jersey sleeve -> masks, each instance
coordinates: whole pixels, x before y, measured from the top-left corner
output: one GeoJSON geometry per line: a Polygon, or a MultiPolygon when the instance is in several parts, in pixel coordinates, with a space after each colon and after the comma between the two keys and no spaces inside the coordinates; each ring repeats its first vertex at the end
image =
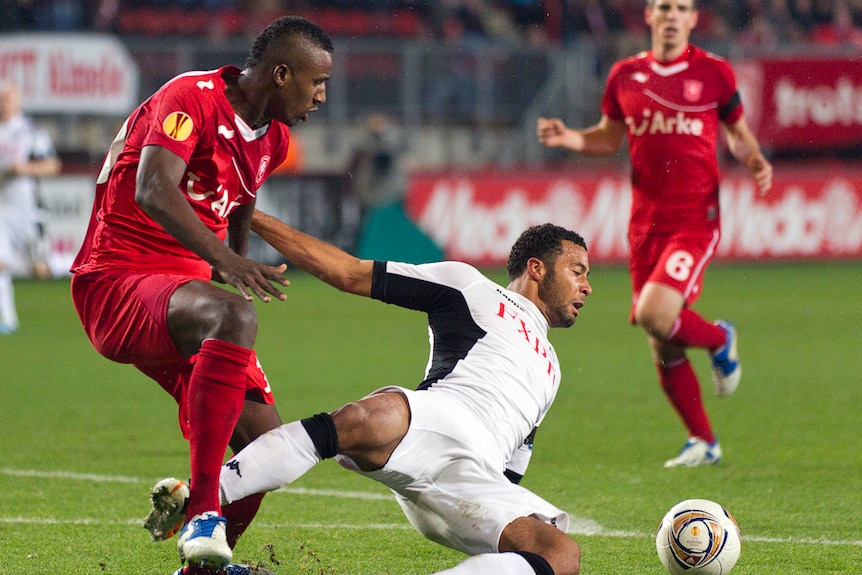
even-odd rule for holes
{"type": "Polygon", "coordinates": [[[206,126],[208,113],[200,95],[206,92],[190,89],[186,82],[176,81],[166,86],[160,98],[152,101],[153,108],[149,125],[142,145],[158,145],[168,149],[188,162],[206,126]]]}
{"type": "Polygon", "coordinates": [[[412,264],[397,262],[378,262],[374,263],[371,297],[390,304],[427,313],[440,312],[463,305],[463,297],[460,292],[469,284],[484,278],[476,269],[465,263],[451,261],[426,264],[412,264]]]}
{"type": "Polygon", "coordinates": [[[532,454],[534,440],[537,429],[535,427],[521,445],[515,450],[506,466],[505,475],[512,483],[519,483],[526,473],[532,454]]]}
{"type": "Polygon", "coordinates": [[[744,111],[742,102],[737,87],[735,74],[730,64],[722,59],[717,60],[718,76],[722,82],[723,88],[719,101],[718,113],[722,122],[729,124],[736,123],[743,115],[744,111]]]}

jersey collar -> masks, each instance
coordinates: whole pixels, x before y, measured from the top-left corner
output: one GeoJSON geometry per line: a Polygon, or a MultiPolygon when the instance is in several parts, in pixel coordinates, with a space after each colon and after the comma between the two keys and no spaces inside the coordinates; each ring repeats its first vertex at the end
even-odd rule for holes
{"type": "Polygon", "coordinates": [[[655,57],[651,50],[648,54],[649,65],[652,71],[660,76],[668,77],[688,69],[690,62],[690,57],[693,49],[689,44],[680,56],[673,60],[665,62],[659,62],[655,57]]]}
{"type": "Polygon", "coordinates": [[[235,122],[237,128],[242,138],[247,142],[253,141],[263,136],[268,132],[271,123],[267,123],[257,129],[254,129],[249,126],[242,117],[237,114],[234,114],[235,122]]]}

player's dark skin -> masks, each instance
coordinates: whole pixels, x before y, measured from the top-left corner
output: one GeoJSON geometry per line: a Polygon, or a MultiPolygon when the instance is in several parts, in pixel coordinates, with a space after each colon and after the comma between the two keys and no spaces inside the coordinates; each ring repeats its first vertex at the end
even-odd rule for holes
{"type": "MultiPolygon", "coordinates": [[[[191,356],[198,352],[203,340],[213,338],[246,348],[253,348],[257,332],[257,314],[252,302],[255,296],[266,302],[287,299],[278,286],[287,286],[289,282],[282,276],[287,266],[269,266],[246,258],[248,235],[254,204],[240,206],[228,216],[229,245],[221,241],[196,215],[179,187],[187,168],[186,161],[161,146],[147,146],[142,149],[137,175],[136,201],[149,216],[180,242],[211,265],[214,279],[233,286],[239,293],[234,293],[207,282],[190,281],[178,288],[170,299],[167,313],[168,327],[174,344],[183,356],[191,356]]],[[[274,45],[265,53],[258,66],[244,69],[236,79],[228,78],[226,94],[235,111],[251,127],[259,127],[273,119],[293,127],[326,101],[326,82],[331,74],[332,54],[310,42],[300,41],[289,47],[274,45]]],[[[259,435],[282,424],[275,406],[247,399],[230,443],[231,450],[237,451],[259,435]]]]}

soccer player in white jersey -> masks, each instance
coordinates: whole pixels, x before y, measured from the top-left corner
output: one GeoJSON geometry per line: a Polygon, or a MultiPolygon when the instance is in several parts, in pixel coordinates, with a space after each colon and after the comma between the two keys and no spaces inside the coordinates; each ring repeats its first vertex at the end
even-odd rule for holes
{"type": "Polygon", "coordinates": [[[47,133],[35,125],[31,118],[23,114],[21,106],[21,95],[18,86],[10,82],[1,82],[0,87],[0,335],[15,332],[19,322],[15,305],[12,278],[13,273],[42,275],[47,272],[35,269],[37,265],[44,265],[45,253],[42,244],[42,218],[37,197],[37,178],[57,175],[62,167],[47,133]]]}
{"type": "Polygon", "coordinates": [[[340,290],[427,313],[432,352],[425,377],[416,390],[391,385],[333,411],[283,425],[261,436],[223,465],[220,481],[222,500],[227,503],[293,482],[324,458],[336,457],[340,464],[389,486],[412,525],[427,538],[472,556],[444,573],[450,575],[574,575],[580,572],[580,548],[567,533],[568,514],[518,484],[528,465],[535,431],[549,410],[560,384],[560,366],[548,336],[548,328],[573,326],[591,289],[586,244],[579,234],[551,224],[531,227],[516,240],[508,260],[509,286],[501,287],[464,262],[444,262],[418,265],[357,259],[335,247],[300,232],[265,214],[255,212],[252,229],[299,267],[340,290]]]}

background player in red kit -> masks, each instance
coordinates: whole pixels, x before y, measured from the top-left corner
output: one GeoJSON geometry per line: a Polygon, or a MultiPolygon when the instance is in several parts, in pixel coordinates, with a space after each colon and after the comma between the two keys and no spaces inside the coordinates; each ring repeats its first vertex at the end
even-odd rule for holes
{"type": "Polygon", "coordinates": [[[753,174],[761,194],[771,189],[772,169],[745,120],[733,70],[726,61],[689,43],[690,33],[697,23],[698,14],[694,0],[648,0],[644,16],[651,29],[651,51],[615,63],[609,74],[602,103],[603,116],[597,125],[583,130],[570,129],[559,119],[539,118],[537,126],[538,139],[548,147],[562,147],[588,155],[610,155],[620,150],[624,134],[628,133],[633,199],[629,226],[630,270],[633,291],[632,320],[646,330],[663,390],[688,429],[689,438],[678,456],[665,462],[665,467],[709,465],[719,461],[722,453],[703,406],[699,382],[686,355],[686,347],[704,348],[710,352],[716,394],[726,397],[736,389],[741,374],[735,326],[724,319],[711,324],[690,308],[701,292],[703,275],[718,243],[720,234],[717,151],[719,124],[724,126],[730,152],[753,174]]]}
{"type": "MultiPolygon", "coordinates": [[[[287,285],[282,267],[266,266],[244,257],[258,187],[287,156],[289,129],[326,101],[326,82],[331,75],[333,44],[316,24],[297,17],[283,17],[270,24],[254,41],[243,71],[230,65],[213,71],[187,73],[172,79],[130,114],[111,146],[97,182],[96,198],[86,239],[72,267],[71,295],[86,332],[97,351],[112,360],[132,364],[156,381],[178,401],[181,430],[190,443],[191,494],[178,544],[181,559],[192,568],[222,569],[230,562],[234,543],[258,509],[260,498],[250,498],[221,510],[218,491],[219,473],[228,445],[236,452],[260,434],[281,424],[268,383],[252,348],[258,325],[252,297],[268,301],[285,297],[274,284],[287,285]],[[236,287],[238,295],[209,283],[213,278],[236,287]]],[[[154,538],[168,538],[182,523],[176,526],[150,524],[154,538]]],[[[227,571],[240,574],[243,569],[230,565],[227,571]]]]}

